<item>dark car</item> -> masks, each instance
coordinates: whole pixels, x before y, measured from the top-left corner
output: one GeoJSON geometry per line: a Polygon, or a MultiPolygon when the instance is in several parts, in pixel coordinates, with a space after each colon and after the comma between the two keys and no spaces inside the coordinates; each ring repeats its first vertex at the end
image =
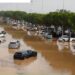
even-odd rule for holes
{"type": "Polygon", "coordinates": [[[19,60],[24,60],[25,58],[36,57],[37,56],[37,52],[36,51],[28,50],[27,51],[23,51],[17,52],[15,53],[13,58],[19,60]]]}
{"type": "Polygon", "coordinates": [[[16,40],[11,42],[10,42],[8,46],[9,49],[16,49],[20,47],[20,41],[16,40]]]}
{"type": "Polygon", "coordinates": [[[6,34],[6,32],[5,31],[1,31],[2,34],[6,34]]]}

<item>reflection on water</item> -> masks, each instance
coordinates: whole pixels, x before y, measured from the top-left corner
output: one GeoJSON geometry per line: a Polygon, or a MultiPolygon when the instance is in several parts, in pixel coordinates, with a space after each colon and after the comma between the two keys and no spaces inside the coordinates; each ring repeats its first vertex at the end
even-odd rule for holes
{"type": "Polygon", "coordinates": [[[58,50],[61,51],[65,50],[65,48],[68,49],[68,52],[71,51],[73,55],[74,53],[75,55],[75,42],[61,42],[57,41],[58,50]]]}
{"type": "Polygon", "coordinates": [[[17,65],[22,66],[27,65],[31,63],[37,59],[38,58],[32,57],[31,58],[23,60],[14,60],[14,63],[17,65]]]}
{"type": "Polygon", "coordinates": [[[58,50],[61,51],[65,49],[63,48],[69,49],[69,43],[67,42],[61,42],[57,41],[58,50]]]}
{"type": "Polygon", "coordinates": [[[7,33],[6,36],[6,40],[5,42],[0,44],[0,74],[5,75],[5,74],[10,75],[75,75],[75,56],[72,54],[75,50],[75,45],[74,43],[60,42],[56,41],[58,42],[54,41],[48,42],[45,41],[47,40],[43,41],[42,40],[38,38],[36,40],[36,36],[34,37],[28,37],[26,33],[21,30],[15,30],[11,28],[3,28],[5,29],[7,33]],[[21,61],[17,60],[13,60],[13,54],[17,51],[23,50],[27,50],[28,49],[37,50],[38,54],[37,58],[31,58],[21,61]],[[19,39],[21,44],[21,47],[18,49],[8,49],[8,45],[11,40],[13,40],[14,39],[19,39]]]}
{"type": "Polygon", "coordinates": [[[74,56],[75,54],[75,42],[70,42],[70,49],[73,54],[74,56]]]}
{"type": "Polygon", "coordinates": [[[20,50],[16,49],[8,49],[9,53],[13,54],[18,51],[20,50]]]}

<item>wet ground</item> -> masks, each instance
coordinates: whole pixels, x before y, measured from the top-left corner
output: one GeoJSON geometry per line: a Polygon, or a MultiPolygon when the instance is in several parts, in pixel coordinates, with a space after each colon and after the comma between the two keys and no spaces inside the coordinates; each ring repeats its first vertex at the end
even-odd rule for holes
{"type": "Polygon", "coordinates": [[[21,30],[17,30],[10,27],[12,26],[1,26],[0,29],[4,29],[7,33],[5,38],[5,42],[4,40],[0,45],[0,75],[3,74],[1,75],[6,75],[4,74],[9,75],[75,75],[75,43],[73,42],[70,43],[66,42],[53,41],[49,40],[44,40],[37,36],[29,36],[28,37],[27,32],[24,31],[20,29],[21,30]],[[28,50],[27,49],[35,50],[39,53],[38,54],[36,58],[35,57],[23,60],[22,61],[16,60],[13,59],[13,56],[16,51],[24,50],[28,50]],[[8,45],[11,40],[14,40],[12,39],[16,39],[20,40],[21,44],[21,47],[18,49],[8,49],[8,45]]]}

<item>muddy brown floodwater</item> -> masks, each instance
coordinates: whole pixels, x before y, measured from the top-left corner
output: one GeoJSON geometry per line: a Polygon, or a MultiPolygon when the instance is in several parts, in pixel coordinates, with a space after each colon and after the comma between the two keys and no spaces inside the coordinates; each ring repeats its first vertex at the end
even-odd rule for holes
{"type": "Polygon", "coordinates": [[[54,41],[46,40],[42,40],[40,37],[36,36],[28,36],[26,32],[22,30],[18,30],[14,29],[9,26],[4,26],[2,27],[1,25],[0,29],[4,29],[7,33],[5,39],[7,41],[2,42],[0,45],[0,75],[75,75],[75,43],[73,42],[69,43],[67,42],[63,43],[65,42],[54,41]],[[28,50],[27,49],[35,50],[39,53],[38,54],[36,58],[33,57],[33,58],[26,59],[21,61],[19,60],[15,60],[14,61],[13,56],[16,51],[24,50],[28,50]],[[13,40],[14,39],[18,39],[21,43],[21,47],[18,49],[8,49],[8,45],[11,40],[13,40]]]}

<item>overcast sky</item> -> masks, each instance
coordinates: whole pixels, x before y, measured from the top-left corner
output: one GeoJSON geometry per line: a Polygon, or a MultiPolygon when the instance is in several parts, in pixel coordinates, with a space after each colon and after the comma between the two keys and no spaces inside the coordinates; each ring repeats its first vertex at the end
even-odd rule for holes
{"type": "Polygon", "coordinates": [[[29,3],[31,1],[29,0],[0,0],[0,3],[6,3],[11,2],[13,3],[18,2],[16,3],[22,2],[29,3]]]}
{"type": "MultiPolygon", "coordinates": [[[[32,3],[0,3],[0,10],[19,10],[29,12],[34,12],[43,13],[41,12],[46,13],[47,13],[51,11],[54,11],[58,9],[62,9],[63,7],[63,0],[32,0],[32,3]]],[[[64,0],[64,9],[70,10],[74,12],[75,12],[75,0],[64,0]]]]}

